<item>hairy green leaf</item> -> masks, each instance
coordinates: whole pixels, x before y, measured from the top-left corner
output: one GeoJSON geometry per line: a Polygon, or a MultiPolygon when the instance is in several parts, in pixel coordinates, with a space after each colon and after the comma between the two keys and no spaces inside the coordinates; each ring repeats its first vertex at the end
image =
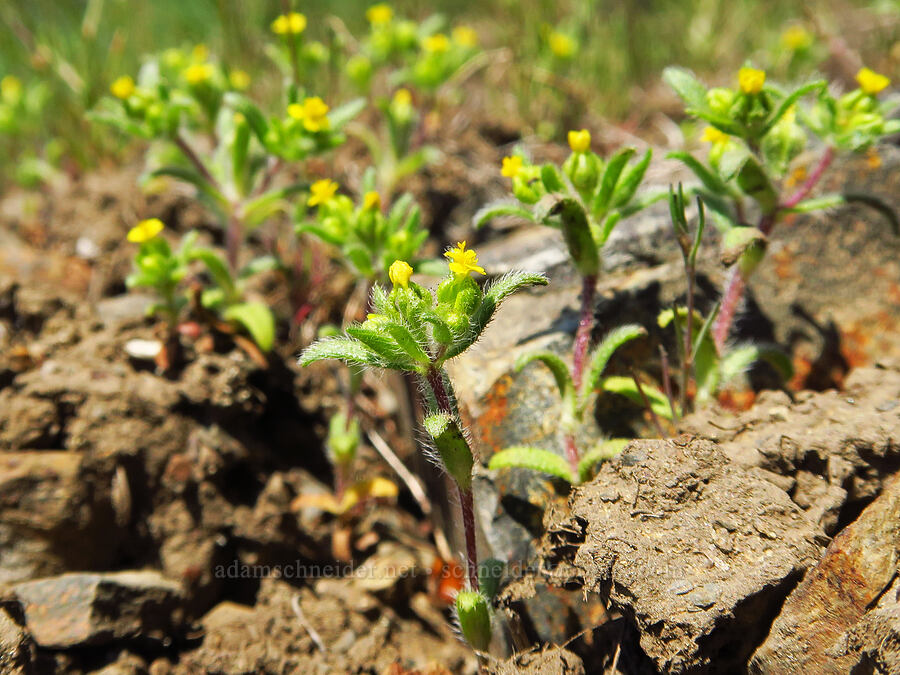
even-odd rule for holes
{"type": "Polygon", "coordinates": [[[523,446],[513,446],[502,450],[493,455],[487,467],[492,470],[507,468],[524,468],[549,474],[560,478],[570,483],[575,483],[575,478],[566,460],[559,455],[550,451],[538,448],[523,446]]]}
{"type": "Polygon", "coordinates": [[[377,357],[359,341],[345,337],[329,337],[313,343],[302,352],[298,361],[301,366],[306,366],[316,361],[332,359],[341,360],[349,364],[364,366],[379,366],[377,357]]]}
{"type": "Polygon", "coordinates": [[[614,352],[621,346],[630,341],[646,335],[647,331],[641,326],[636,324],[630,324],[615,328],[609,332],[591,354],[586,376],[583,381],[579,395],[580,401],[578,406],[583,406],[591,392],[599,385],[602,374],[614,352]]]}
{"type": "Polygon", "coordinates": [[[524,207],[516,201],[507,200],[490,203],[479,209],[473,217],[473,223],[476,228],[479,228],[494,218],[505,216],[514,216],[522,218],[531,222],[535,222],[535,219],[530,210],[524,207]]]}
{"type": "Polygon", "coordinates": [[[602,441],[586,452],[580,460],[578,464],[579,482],[585,482],[590,479],[595,465],[601,461],[606,461],[621,453],[631,440],[623,438],[616,438],[602,441]]]}
{"type": "Polygon", "coordinates": [[[591,207],[596,217],[602,215],[610,208],[613,195],[623,170],[636,151],[634,148],[623,148],[615,153],[609,160],[606,165],[599,189],[593,200],[591,207]]]}
{"type": "Polygon", "coordinates": [[[224,319],[237,322],[245,328],[262,351],[270,351],[274,343],[275,331],[275,319],[268,306],[260,302],[245,302],[228,306],[223,313],[224,319]]]}
{"type": "Polygon", "coordinates": [[[629,203],[636,193],[644,176],[652,158],[652,149],[648,149],[640,161],[626,171],[616,187],[613,195],[612,204],[612,208],[619,208],[629,203]]]}
{"type": "Polygon", "coordinates": [[[541,361],[551,372],[554,378],[562,399],[565,400],[573,394],[574,385],[568,367],[558,355],[548,351],[542,351],[524,354],[517,359],[514,367],[516,372],[520,371],[528,364],[534,361],[541,361]]]}
{"type": "MultiPolygon", "coordinates": [[[[624,396],[643,408],[645,404],[632,377],[620,376],[611,376],[603,379],[601,383],[601,389],[606,391],[624,396]]],[[[649,401],[652,409],[658,416],[668,419],[672,419],[672,411],[667,397],[659,388],[643,382],[641,388],[649,401]]]]}

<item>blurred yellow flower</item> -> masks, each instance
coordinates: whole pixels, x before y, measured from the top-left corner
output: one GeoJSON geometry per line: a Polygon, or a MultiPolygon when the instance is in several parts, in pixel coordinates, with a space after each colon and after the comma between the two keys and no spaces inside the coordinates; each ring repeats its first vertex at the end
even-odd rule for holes
{"type": "Polygon", "coordinates": [[[381,25],[389,23],[393,17],[393,9],[387,4],[382,3],[371,6],[366,13],[366,17],[369,22],[374,25],[381,25]]]}
{"type": "Polygon", "coordinates": [[[425,38],[422,43],[425,51],[431,53],[443,53],[448,51],[450,47],[450,41],[446,35],[442,33],[436,33],[425,38]]]}
{"type": "Polygon", "coordinates": [[[322,179],[313,183],[310,189],[311,193],[307,202],[308,206],[314,206],[326,204],[334,197],[339,187],[337,183],[329,179],[322,179]]]}
{"type": "Polygon", "coordinates": [[[572,37],[564,33],[557,31],[552,31],[548,37],[548,46],[555,57],[562,59],[569,59],[573,57],[577,48],[577,44],[572,37]]]}
{"type": "Polygon", "coordinates": [[[381,206],[381,197],[377,191],[369,191],[365,193],[363,201],[363,208],[366,210],[380,210],[381,206]]]}
{"type": "Polygon", "coordinates": [[[191,85],[199,85],[207,82],[214,76],[214,68],[212,64],[208,63],[196,63],[187,67],[184,71],[185,80],[191,85]]]}
{"type": "Polygon", "coordinates": [[[874,71],[864,66],[856,75],[856,79],[863,92],[871,96],[876,95],[886,88],[890,83],[890,79],[885,76],[874,71]]]}
{"type": "Polygon", "coordinates": [[[207,61],[209,55],[209,51],[206,45],[201,43],[194,46],[192,50],[191,54],[193,61],[200,63],[207,61]]]}
{"type": "Polygon", "coordinates": [[[282,35],[292,34],[297,35],[301,34],[305,29],[307,25],[307,19],[302,13],[296,12],[292,12],[278,16],[271,24],[271,29],[275,34],[282,35]]]}
{"type": "Polygon", "coordinates": [[[111,85],[110,90],[115,97],[123,100],[128,98],[135,92],[135,85],[134,80],[128,75],[117,78],[111,85]]]}
{"type": "Polygon", "coordinates": [[[503,158],[502,162],[501,173],[504,177],[513,178],[517,177],[521,173],[523,166],[523,159],[519,156],[516,155],[503,158]]]}
{"type": "Polygon", "coordinates": [[[465,47],[475,47],[478,43],[478,36],[475,30],[468,26],[464,25],[461,25],[454,28],[451,35],[454,42],[465,47]]]}
{"type": "Polygon", "coordinates": [[[230,72],[229,79],[232,87],[237,90],[242,91],[246,89],[250,86],[251,80],[250,76],[246,71],[239,69],[235,69],[230,72]]]}
{"type": "Polygon", "coordinates": [[[404,288],[408,287],[409,279],[413,273],[413,269],[407,262],[400,260],[396,260],[389,266],[389,278],[394,286],[400,286],[404,288]]]}
{"type": "Polygon", "coordinates": [[[11,103],[15,103],[20,100],[22,93],[22,83],[18,78],[12,75],[8,75],[0,79],[0,96],[5,101],[11,103]]]}
{"type": "Polygon", "coordinates": [[[591,135],[589,131],[585,129],[579,130],[570,130],[568,133],[568,143],[572,151],[578,153],[583,153],[588,151],[591,146],[591,135]]]}
{"type": "Polygon", "coordinates": [[[793,51],[799,51],[807,48],[811,46],[813,41],[812,35],[804,28],[798,25],[794,25],[785,30],[781,37],[781,41],[784,47],[793,51]]]}
{"type": "Polygon", "coordinates": [[[457,248],[452,248],[445,252],[444,256],[450,260],[449,268],[452,273],[457,276],[465,276],[472,272],[476,272],[483,275],[486,273],[483,267],[477,265],[478,261],[476,252],[473,250],[466,250],[466,241],[458,242],[457,248]]]}
{"type": "Polygon", "coordinates": [[[151,218],[140,221],[137,225],[130,229],[127,235],[127,241],[134,243],[144,243],[158,236],[164,228],[162,221],[157,218],[151,218]]]}
{"type": "Polygon", "coordinates": [[[327,116],[329,107],[319,96],[304,98],[303,104],[297,103],[288,105],[288,113],[290,117],[302,122],[305,129],[312,134],[329,128],[330,122],[327,116]]]}
{"type": "Polygon", "coordinates": [[[746,94],[758,94],[762,89],[766,79],[766,73],[762,70],[749,67],[744,67],[739,70],[738,76],[739,86],[742,92],[746,94]]]}
{"type": "Polygon", "coordinates": [[[392,104],[399,107],[408,106],[412,104],[412,97],[411,93],[408,89],[402,88],[393,93],[392,104]]]}
{"type": "Polygon", "coordinates": [[[714,145],[729,142],[729,136],[725,133],[716,128],[708,125],[704,130],[700,140],[710,143],[714,145]]]}

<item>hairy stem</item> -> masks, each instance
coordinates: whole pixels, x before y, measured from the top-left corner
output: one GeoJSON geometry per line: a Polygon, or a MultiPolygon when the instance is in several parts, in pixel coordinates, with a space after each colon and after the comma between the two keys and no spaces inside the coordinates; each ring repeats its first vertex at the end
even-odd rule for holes
{"type": "Polygon", "coordinates": [[[713,325],[713,338],[717,351],[720,356],[724,353],[724,349],[734,317],[743,295],[746,284],[737,264],[730,271],[719,313],[713,325]]]}
{"type": "Polygon", "coordinates": [[[180,134],[177,134],[173,140],[175,144],[186,158],[209,184],[219,192],[222,192],[218,182],[194,150],[180,134]]]}
{"type": "Polygon", "coordinates": [[[566,458],[575,476],[578,476],[579,457],[574,434],[569,433],[565,435],[564,440],[566,458]]]}
{"type": "Polygon", "coordinates": [[[576,391],[580,391],[586,359],[588,349],[593,326],[593,310],[597,281],[597,275],[587,275],[582,278],[582,292],[579,324],[576,334],[573,350],[573,381],[576,391]]]}
{"type": "Polygon", "coordinates": [[[685,269],[687,277],[687,318],[684,339],[684,353],[682,379],[680,398],[681,409],[686,411],[688,385],[693,363],[693,327],[695,300],[695,291],[696,273],[695,266],[691,265],[686,258],[685,263],[685,269]]]}
{"type": "MultiPolygon", "coordinates": [[[[474,500],[471,488],[464,489],[458,485],[458,489],[463,523],[466,549],[467,569],[467,574],[470,590],[478,591],[476,531],[474,512],[474,500]]],[[[443,374],[441,369],[432,367],[426,372],[426,380],[433,393],[440,412],[456,417],[451,401],[443,381],[443,374]]]]}
{"type": "Polygon", "coordinates": [[[240,220],[233,211],[228,217],[227,229],[225,234],[226,242],[226,258],[232,275],[236,275],[238,268],[238,259],[240,247],[242,239],[242,225],[240,220]]]}
{"type": "Polygon", "coordinates": [[[785,200],[779,207],[783,209],[790,209],[795,207],[807,197],[821,179],[825,172],[833,161],[835,154],[835,150],[832,146],[828,146],[817,164],[805,181],[796,192],[785,200]]]}

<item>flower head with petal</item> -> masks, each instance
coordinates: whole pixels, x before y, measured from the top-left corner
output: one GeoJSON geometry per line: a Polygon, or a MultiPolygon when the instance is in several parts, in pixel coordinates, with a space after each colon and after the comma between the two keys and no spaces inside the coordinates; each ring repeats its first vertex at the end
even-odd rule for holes
{"type": "Polygon", "coordinates": [[[302,13],[296,12],[280,15],[271,23],[271,29],[275,34],[282,35],[286,35],[290,34],[297,35],[301,34],[305,29],[307,25],[307,19],[302,13]]]}
{"type": "Polygon", "coordinates": [[[450,271],[457,277],[467,276],[471,272],[476,272],[483,275],[486,274],[484,268],[478,265],[478,259],[475,250],[466,250],[466,241],[462,241],[457,244],[456,248],[450,248],[443,255],[450,260],[449,265],[450,271]]]}
{"type": "Polygon", "coordinates": [[[766,73],[762,70],[749,67],[744,67],[739,70],[738,77],[739,87],[744,94],[757,94],[761,92],[766,80],[766,73]]]}
{"type": "Polygon", "coordinates": [[[329,128],[330,124],[327,114],[329,111],[329,107],[319,96],[305,98],[302,103],[296,103],[288,105],[288,113],[290,117],[302,122],[304,129],[312,134],[329,128]]]}
{"type": "Polygon", "coordinates": [[[137,225],[130,229],[127,235],[127,241],[134,243],[143,243],[149,241],[159,235],[164,228],[162,221],[157,218],[151,218],[140,221],[137,225]]]}
{"type": "Polygon", "coordinates": [[[388,272],[390,280],[395,287],[399,286],[407,289],[410,278],[413,273],[413,269],[407,262],[400,260],[395,260],[391,265],[388,272]]]}
{"type": "Polygon", "coordinates": [[[572,151],[576,153],[585,153],[591,148],[591,133],[586,129],[582,129],[580,130],[570,130],[568,133],[567,140],[572,151]]]}
{"type": "Polygon", "coordinates": [[[307,201],[307,206],[319,206],[327,203],[331,201],[335,195],[339,187],[337,183],[329,179],[321,179],[312,184],[310,190],[310,196],[307,201]]]}
{"type": "Polygon", "coordinates": [[[517,177],[523,171],[523,158],[517,155],[504,157],[502,161],[501,172],[503,176],[511,179],[517,177]]]}
{"type": "Polygon", "coordinates": [[[125,75],[114,80],[110,87],[111,93],[117,98],[123,100],[127,99],[135,92],[135,81],[129,76],[125,75]]]}
{"type": "Polygon", "coordinates": [[[889,78],[868,68],[864,67],[857,73],[856,78],[861,90],[868,95],[875,96],[887,87],[891,83],[889,78]]]}

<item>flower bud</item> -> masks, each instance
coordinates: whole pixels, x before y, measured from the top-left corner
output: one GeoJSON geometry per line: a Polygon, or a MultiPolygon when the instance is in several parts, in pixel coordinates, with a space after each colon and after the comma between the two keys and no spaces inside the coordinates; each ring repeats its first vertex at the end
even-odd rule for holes
{"type": "Polygon", "coordinates": [[[461,630],[468,643],[478,651],[484,652],[488,650],[491,638],[491,629],[490,612],[487,599],[481,593],[469,590],[459,592],[456,599],[456,610],[461,630]]]}

